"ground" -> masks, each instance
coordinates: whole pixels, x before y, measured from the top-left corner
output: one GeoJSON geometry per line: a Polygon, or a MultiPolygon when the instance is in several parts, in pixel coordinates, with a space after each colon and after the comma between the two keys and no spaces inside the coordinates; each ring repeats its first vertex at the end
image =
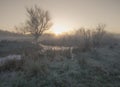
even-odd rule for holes
{"type": "MultiPolygon", "coordinates": [[[[18,61],[15,61],[11,63],[11,61],[8,62],[10,63],[5,65],[1,67],[0,68],[0,87],[120,87],[120,62],[120,46],[119,44],[113,47],[108,46],[104,47],[96,48],[92,48],[91,50],[87,51],[78,51],[76,52],[74,48],[73,53],[74,55],[72,59],[69,48],[68,50],[54,50],[50,49],[43,53],[39,53],[40,50],[36,49],[28,50],[27,51],[23,56],[23,58],[20,64],[18,64],[18,61]]],[[[5,46],[7,50],[7,47],[11,47],[12,45],[13,44],[18,46],[18,43],[16,42],[6,42],[9,44],[2,46],[4,49],[0,49],[0,52],[4,51],[5,48],[3,47],[5,46]]],[[[10,51],[8,50],[10,52],[15,49],[11,49],[10,51]]],[[[24,48],[25,43],[24,45],[22,45],[24,48]]],[[[5,54],[8,55],[8,54],[9,53],[5,54]]]]}

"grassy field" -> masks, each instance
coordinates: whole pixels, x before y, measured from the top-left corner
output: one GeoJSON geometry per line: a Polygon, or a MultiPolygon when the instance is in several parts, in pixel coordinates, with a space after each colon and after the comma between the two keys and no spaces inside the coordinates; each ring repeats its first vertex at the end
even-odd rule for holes
{"type": "Polygon", "coordinates": [[[119,44],[113,47],[109,46],[97,48],[93,48],[90,50],[86,51],[80,50],[77,48],[73,49],[72,51],[74,55],[75,56],[71,57],[70,49],[63,50],[63,49],[60,50],[48,49],[42,53],[41,49],[37,49],[39,48],[28,42],[5,41],[4,42],[3,40],[0,44],[1,47],[0,52],[3,52],[1,56],[6,55],[8,55],[8,51],[11,55],[11,53],[18,53],[22,55],[22,60],[20,61],[9,61],[5,64],[1,66],[0,67],[0,87],[119,87],[120,85],[120,62],[120,46],[119,44]],[[24,46],[26,50],[24,50],[23,52],[24,46]]]}
{"type": "Polygon", "coordinates": [[[36,45],[31,42],[31,40],[25,39],[23,37],[21,41],[18,37],[18,39],[10,40],[10,38],[6,39],[2,39],[0,42],[0,59],[10,55],[20,55],[22,59],[18,60],[15,59],[11,60],[6,60],[4,63],[0,64],[0,87],[120,87],[120,43],[119,45],[120,39],[113,34],[106,32],[102,30],[94,30],[96,31],[85,30],[81,29],[83,30],[76,31],[74,34],[70,35],[65,35],[57,37],[50,35],[44,35],[41,40],[42,45],[36,45]],[[56,46],[60,48],[58,50],[56,46]]]}
{"type": "Polygon", "coordinates": [[[23,53],[25,49],[30,48],[32,48],[34,45],[31,43],[27,41],[17,41],[13,40],[15,41],[2,40],[1,42],[0,40],[0,57],[5,56],[12,54],[22,54],[23,53]]]}

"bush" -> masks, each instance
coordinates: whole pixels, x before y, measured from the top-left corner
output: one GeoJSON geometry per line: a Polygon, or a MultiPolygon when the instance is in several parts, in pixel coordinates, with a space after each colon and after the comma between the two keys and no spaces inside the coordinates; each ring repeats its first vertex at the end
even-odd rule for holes
{"type": "Polygon", "coordinates": [[[28,59],[24,62],[23,69],[26,74],[26,75],[31,76],[41,75],[45,75],[47,72],[48,68],[47,64],[43,63],[39,60],[35,61],[31,59],[28,59]]]}
{"type": "Polygon", "coordinates": [[[13,59],[15,60],[8,60],[1,65],[0,66],[0,72],[7,71],[16,71],[21,70],[23,63],[23,61],[21,60],[17,60],[13,59]]]}
{"type": "Polygon", "coordinates": [[[89,51],[93,48],[95,48],[107,46],[111,46],[113,47],[117,42],[118,44],[117,40],[118,39],[114,37],[114,34],[112,34],[109,32],[105,31],[105,27],[107,27],[103,24],[99,24],[96,28],[92,29],[81,28],[73,31],[69,34],[65,33],[66,34],[61,35],[57,38],[54,37],[56,36],[54,36],[49,39],[48,39],[49,37],[43,40],[42,41],[43,44],[57,46],[55,45],[60,46],[66,46],[64,47],[69,46],[70,48],[70,46],[79,48],[80,50],[81,51],[86,52],[84,51],[89,51]]]}
{"type": "Polygon", "coordinates": [[[40,53],[39,50],[33,49],[29,51],[27,52],[29,53],[25,53],[23,57],[23,67],[22,67],[24,72],[29,76],[40,75],[40,74],[43,75],[47,73],[48,68],[47,64],[48,66],[48,62],[43,54],[40,53]]]}

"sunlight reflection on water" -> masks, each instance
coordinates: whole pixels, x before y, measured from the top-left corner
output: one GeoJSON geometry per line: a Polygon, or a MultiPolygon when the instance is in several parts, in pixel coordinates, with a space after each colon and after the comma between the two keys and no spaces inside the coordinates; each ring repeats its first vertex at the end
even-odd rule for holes
{"type": "Polygon", "coordinates": [[[52,49],[53,50],[62,50],[73,49],[73,47],[69,47],[59,46],[48,46],[39,44],[43,47],[44,50],[52,49]]]}

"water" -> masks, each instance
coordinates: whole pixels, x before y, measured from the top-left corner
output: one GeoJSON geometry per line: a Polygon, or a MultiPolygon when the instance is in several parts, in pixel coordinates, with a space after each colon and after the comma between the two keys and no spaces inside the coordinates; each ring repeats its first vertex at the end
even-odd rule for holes
{"type": "Polygon", "coordinates": [[[42,46],[44,50],[50,50],[48,49],[57,50],[66,50],[71,49],[72,51],[73,47],[69,47],[59,46],[49,46],[40,44],[40,46],[42,46]]]}

